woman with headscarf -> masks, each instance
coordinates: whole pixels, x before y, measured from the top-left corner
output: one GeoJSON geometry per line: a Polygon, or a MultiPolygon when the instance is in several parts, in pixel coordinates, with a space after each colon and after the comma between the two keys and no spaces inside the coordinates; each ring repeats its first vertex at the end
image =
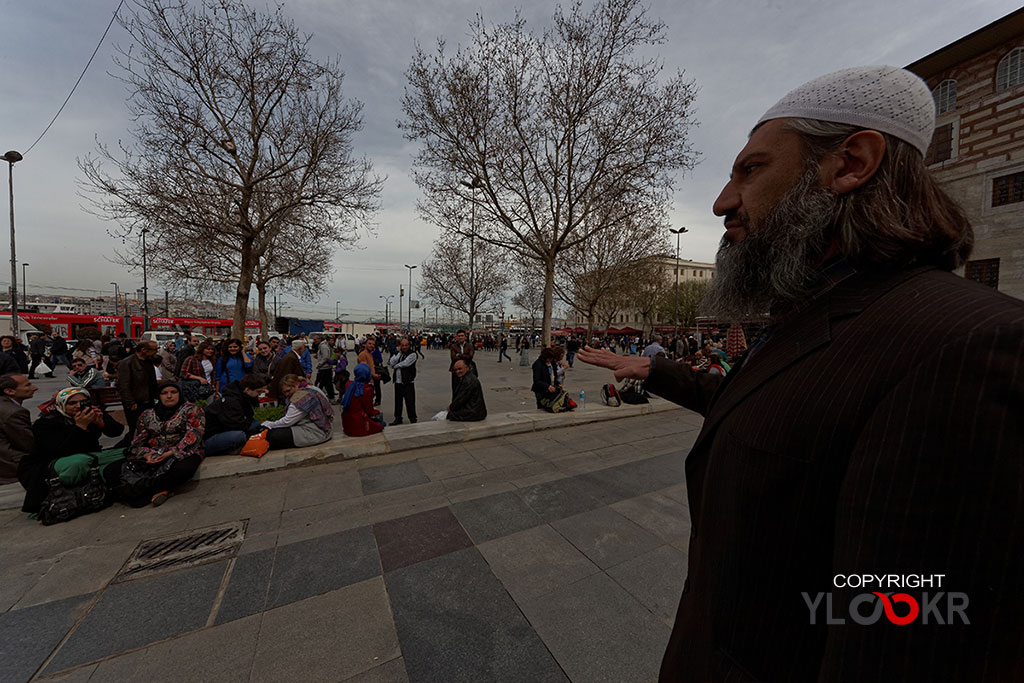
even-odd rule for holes
{"type": "Polygon", "coordinates": [[[128,450],[127,461],[122,469],[132,470],[122,474],[122,480],[128,484],[133,478],[142,484],[126,486],[123,492],[129,503],[137,507],[150,503],[159,507],[169,496],[171,491],[192,478],[203,459],[203,439],[205,419],[202,409],[182,398],[178,382],[166,381],[160,384],[157,404],[140,415],[134,438],[128,450]]]}
{"type": "Polygon", "coordinates": [[[177,380],[177,355],[174,340],[170,340],[164,343],[163,349],[158,354],[161,377],[164,380],[177,380]]]}
{"type": "Polygon", "coordinates": [[[353,380],[348,382],[341,401],[343,430],[347,436],[364,436],[380,432],[384,429],[383,414],[374,408],[374,394],[372,372],[370,366],[365,363],[360,363],[355,366],[353,373],[353,380]]]}
{"type": "Polygon", "coordinates": [[[271,449],[275,449],[312,446],[329,440],[333,433],[333,409],[328,398],[321,390],[309,383],[304,376],[290,374],[280,378],[280,393],[287,403],[286,413],[281,419],[264,422],[260,427],[269,428],[267,438],[271,449]]]}
{"type": "Polygon", "coordinates": [[[38,419],[33,426],[35,442],[33,450],[19,462],[18,477],[27,492],[22,509],[33,514],[37,512],[48,491],[46,482],[51,462],[62,483],[67,486],[79,484],[87,478],[94,454],[97,458],[103,475],[111,488],[117,485],[124,448],[101,449],[100,436],[116,437],[122,434],[124,426],[93,405],[88,391],[82,388],[73,387],[60,390],[55,397],[55,411],[38,419]]]}

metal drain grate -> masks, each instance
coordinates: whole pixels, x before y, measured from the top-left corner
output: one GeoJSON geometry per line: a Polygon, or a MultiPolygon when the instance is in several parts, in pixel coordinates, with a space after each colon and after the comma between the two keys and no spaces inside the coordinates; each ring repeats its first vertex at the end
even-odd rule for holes
{"type": "Polygon", "coordinates": [[[116,583],[199,565],[234,556],[245,536],[247,519],[223,525],[192,530],[182,535],[142,541],[111,583],[116,583]]]}

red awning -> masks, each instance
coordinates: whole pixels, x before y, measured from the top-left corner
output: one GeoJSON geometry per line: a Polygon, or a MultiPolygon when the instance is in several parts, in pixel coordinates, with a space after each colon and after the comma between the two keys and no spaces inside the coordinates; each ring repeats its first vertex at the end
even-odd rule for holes
{"type": "Polygon", "coordinates": [[[630,327],[625,327],[620,330],[619,333],[624,334],[628,334],[633,335],[640,334],[643,332],[638,329],[630,327]]]}

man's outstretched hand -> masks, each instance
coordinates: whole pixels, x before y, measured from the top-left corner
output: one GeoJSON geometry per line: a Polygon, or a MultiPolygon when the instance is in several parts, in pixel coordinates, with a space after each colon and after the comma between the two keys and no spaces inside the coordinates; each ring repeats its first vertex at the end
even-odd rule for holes
{"type": "Polygon", "coordinates": [[[617,355],[606,349],[594,349],[589,346],[586,346],[578,352],[576,358],[586,363],[601,367],[607,368],[614,371],[614,376],[617,381],[625,379],[634,379],[643,380],[648,377],[650,365],[650,359],[645,357],[627,357],[617,355]]]}

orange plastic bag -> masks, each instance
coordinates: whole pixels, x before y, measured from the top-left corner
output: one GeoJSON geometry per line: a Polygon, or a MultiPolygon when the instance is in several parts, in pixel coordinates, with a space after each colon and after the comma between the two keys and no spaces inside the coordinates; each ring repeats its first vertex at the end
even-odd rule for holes
{"type": "Polygon", "coordinates": [[[240,451],[240,455],[258,458],[262,457],[269,449],[269,443],[267,437],[268,430],[265,429],[250,437],[243,445],[240,451]]]}

